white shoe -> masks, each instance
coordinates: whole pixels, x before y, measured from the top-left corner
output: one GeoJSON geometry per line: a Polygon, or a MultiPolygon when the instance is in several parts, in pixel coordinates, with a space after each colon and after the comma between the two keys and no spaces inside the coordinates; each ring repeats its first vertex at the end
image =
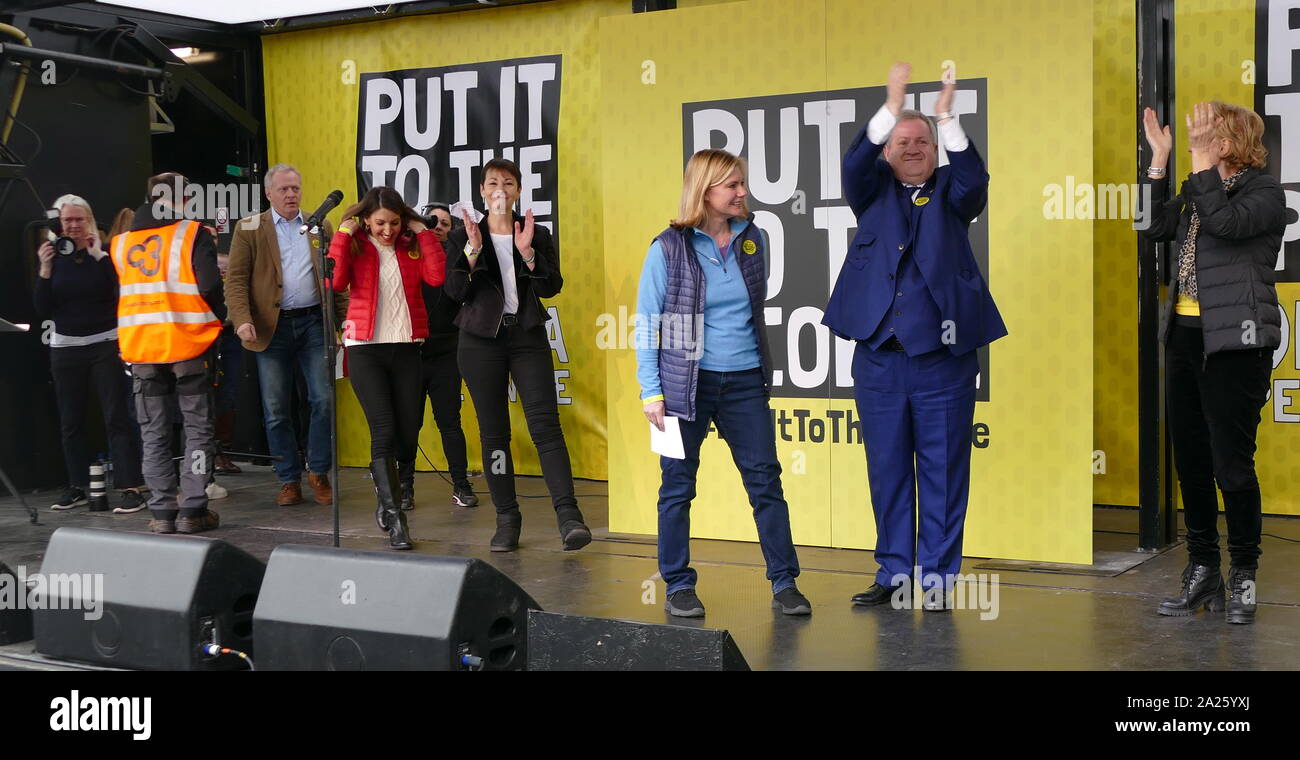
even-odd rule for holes
{"type": "Polygon", "coordinates": [[[228,490],[213,481],[207,485],[205,491],[209,500],[218,500],[228,497],[228,490]]]}

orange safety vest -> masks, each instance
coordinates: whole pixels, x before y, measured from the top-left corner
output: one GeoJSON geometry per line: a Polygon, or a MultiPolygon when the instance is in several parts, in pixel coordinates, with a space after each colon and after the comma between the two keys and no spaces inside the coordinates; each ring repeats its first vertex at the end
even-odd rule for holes
{"type": "Polygon", "coordinates": [[[184,220],[168,226],[131,231],[114,236],[111,245],[113,262],[119,277],[118,338],[122,358],[129,363],[172,363],[195,358],[207,350],[220,335],[222,325],[199,292],[192,260],[194,244],[200,225],[196,222],[184,220]]]}

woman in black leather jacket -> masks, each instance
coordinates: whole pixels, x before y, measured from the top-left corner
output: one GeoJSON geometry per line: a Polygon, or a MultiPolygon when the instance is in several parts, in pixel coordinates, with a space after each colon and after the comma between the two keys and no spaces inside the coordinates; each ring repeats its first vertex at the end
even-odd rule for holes
{"type": "Polygon", "coordinates": [[[547,314],[539,299],[556,296],[563,285],[558,256],[548,229],[534,223],[531,210],[523,219],[512,211],[520,193],[521,173],[513,161],[494,159],[485,164],[480,192],[489,213],[477,223],[464,211],[464,227],[448,237],[448,269],[444,292],[463,304],[454,321],[459,328],[458,357],[460,369],[473,400],[479,424],[484,472],[496,510],[497,529],[489,547],[493,552],[517,549],[522,519],[515,490],[507,391],[511,378],[518,393],[554,508],[564,549],[577,550],[590,543],[591,535],[575,499],[570,459],[559,419],[551,351],[546,331],[547,314]]]}

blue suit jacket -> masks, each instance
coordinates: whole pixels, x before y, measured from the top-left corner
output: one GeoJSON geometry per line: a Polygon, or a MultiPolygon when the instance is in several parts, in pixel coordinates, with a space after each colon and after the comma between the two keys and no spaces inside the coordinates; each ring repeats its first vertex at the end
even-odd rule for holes
{"type": "Polygon", "coordinates": [[[842,338],[865,341],[877,330],[892,302],[900,258],[909,247],[944,322],[951,320],[953,328],[948,348],[958,356],[1006,335],[1007,330],[978,267],[969,242],[968,226],[986,205],[989,176],[973,143],[964,151],[948,153],[950,165],[937,169],[921,193],[931,199],[910,218],[899,203],[892,168],[882,157],[883,146],[870,142],[865,125],[844,155],[842,177],[847,200],[859,223],[821,322],[842,338]]]}

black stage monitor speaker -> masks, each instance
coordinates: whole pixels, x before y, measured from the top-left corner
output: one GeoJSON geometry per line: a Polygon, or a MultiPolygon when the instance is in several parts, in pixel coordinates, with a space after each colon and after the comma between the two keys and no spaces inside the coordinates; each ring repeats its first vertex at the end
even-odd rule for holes
{"type": "Polygon", "coordinates": [[[234,656],[209,657],[199,650],[202,644],[213,643],[252,654],[252,614],[266,565],[224,541],[188,536],[161,536],[104,530],[60,528],[50,538],[35,594],[41,599],[33,604],[37,652],[45,656],[134,669],[169,670],[244,670],[249,666],[234,656]]]}
{"type": "Polygon", "coordinates": [[[33,638],[33,627],[31,610],[27,602],[27,591],[24,579],[19,577],[4,563],[0,561],[0,646],[27,641],[33,638]]]}
{"type": "Polygon", "coordinates": [[[547,671],[750,671],[747,662],[728,631],[691,627],[599,618],[537,611],[530,613],[528,624],[528,670],[547,671]]]}
{"type": "Polygon", "coordinates": [[[477,559],[283,545],[273,551],[254,617],[259,670],[523,670],[526,664],[527,613],[539,605],[503,573],[477,559]]]}

